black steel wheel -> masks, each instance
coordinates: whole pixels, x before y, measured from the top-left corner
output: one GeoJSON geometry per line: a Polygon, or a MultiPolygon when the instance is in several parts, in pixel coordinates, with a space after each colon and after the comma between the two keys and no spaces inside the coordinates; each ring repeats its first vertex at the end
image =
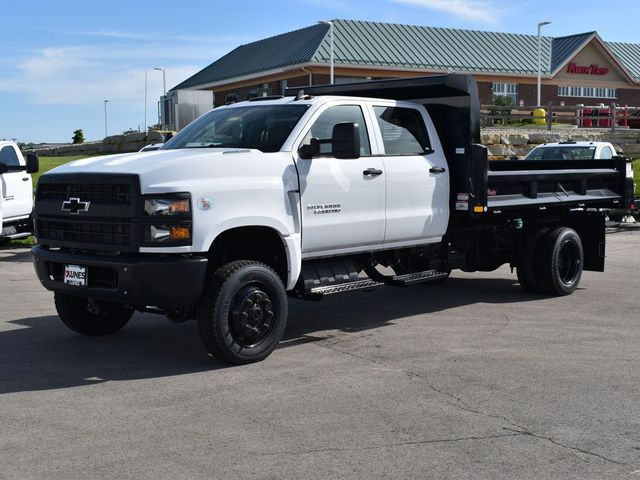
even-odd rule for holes
{"type": "Polygon", "coordinates": [[[100,336],[114,334],[125,326],[131,318],[134,310],[120,303],[99,301],[93,301],[86,298],[55,292],[54,297],[56,309],[60,318],[65,325],[73,331],[80,334],[90,336],[100,336]]]}
{"type": "Polygon", "coordinates": [[[196,308],[196,317],[201,338],[208,352],[219,360],[234,364],[245,364],[262,360],[272,353],[277,346],[285,329],[287,317],[287,301],[285,289],[281,279],[273,269],[262,263],[246,260],[240,260],[229,263],[208,275],[202,297],[196,308]]]}
{"type": "Polygon", "coordinates": [[[527,237],[521,249],[519,250],[518,255],[516,268],[518,280],[523,290],[530,293],[544,293],[545,291],[542,287],[542,281],[540,277],[540,258],[542,249],[543,241],[549,230],[545,228],[527,232],[527,237]]]}
{"type": "Polygon", "coordinates": [[[581,240],[576,231],[567,227],[560,227],[550,232],[544,239],[542,254],[541,275],[542,287],[546,293],[559,296],[571,294],[577,287],[580,281],[583,269],[583,248],[581,240]]]}

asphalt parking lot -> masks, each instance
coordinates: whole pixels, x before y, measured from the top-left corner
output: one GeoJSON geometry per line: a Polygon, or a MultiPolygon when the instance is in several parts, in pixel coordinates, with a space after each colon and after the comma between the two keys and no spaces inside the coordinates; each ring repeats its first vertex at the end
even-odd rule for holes
{"type": "Polygon", "coordinates": [[[507,267],[491,273],[456,273],[442,286],[425,285],[329,298],[320,303],[292,302],[286,340],[264,363],[228,368],[205,356],[194,323],[173,324],[156,315],[137,315],[123,331],[109,338],[85,338],[68,331],[57,319],[50,294],[35,279],[27,250],[0,250],[0,479],[172,478],[345,479],[445,478],[466,479],[567,479],[640,478],[640,228],[628,228],[609,234],[607,273],[585,273],[579,290],[571,297],[551,298],[524,294],[507,267]]]}

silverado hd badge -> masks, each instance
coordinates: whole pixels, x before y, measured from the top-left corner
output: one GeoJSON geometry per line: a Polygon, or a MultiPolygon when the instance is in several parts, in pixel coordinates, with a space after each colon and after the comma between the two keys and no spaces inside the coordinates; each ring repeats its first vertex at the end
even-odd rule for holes
{"type": "Polygon", "coordinates": [[[67,211],[71,214],[79,214],[80,211],[84,212],[88,211],[91,202],[82,202],[79,198],[73,197],[68,200],[63,201],[61,209],[63,211],[67,211]]]}
{"type": "Polygon", "coordinates": [[[314,215],[317,214],[340,213],[342,204],[341,206],[340,202],[335,204],[327,204],[311,205],[307,205],[307,210],[313,211],[314,215]]]}

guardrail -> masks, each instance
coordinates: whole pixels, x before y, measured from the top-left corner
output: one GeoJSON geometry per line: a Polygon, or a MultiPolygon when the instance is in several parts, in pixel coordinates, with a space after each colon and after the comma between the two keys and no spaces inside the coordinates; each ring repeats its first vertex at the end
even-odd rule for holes
{"type": "Polygon", "coordinates": [[[546,130],[552,130],[554,126],[559,127],[571,125],[581,128],[601,128],[616,131],[617,129],[640,128],[640,107],[619,106],[615,102],[608,106],[601,104],[590,106],[580,104],[572,106],[559,106],[550,101],[544,108],[543,114],[538,106],[506,106],[485,104],[481,105],[481,127],[485,127],[499,125],[505,127],[527,125],[533,125],[546,126],[546,130]]]}

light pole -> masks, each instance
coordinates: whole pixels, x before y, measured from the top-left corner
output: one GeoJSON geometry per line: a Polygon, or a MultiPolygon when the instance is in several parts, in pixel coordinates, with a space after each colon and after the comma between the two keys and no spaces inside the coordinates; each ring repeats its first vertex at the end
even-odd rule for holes
{"type": "Polygon", "coordinates": [[[319,21],[318,23],[322,24],[329,25],[330,29],[330,84],[334,84],[334,25],[333,21],[319,21]]]}
{"type": "Polygon", "coordinates": [[[110,101],[106,99],[104,101],[104,114],[105,132],[105,139],[107,136],[107,131],[108,133],[107,124],[107,103],[110,101]]]}
{"type": "Polygon", "coordinates": [[[537,76],[537,107],[541,107],[541,31],[542,27],[551,23],[548,21],[544,21],[537,24],[537,43],[538,53],[537,76]]]}
{"type": "Polygon", "coordinates": [[[160,112],[162,123],[162,129],[165,130],[165,120],[167,116],[167,112],[165,111],[166,103],[166,71],[165,67],[154,67],[154,70],[162,71],[163,77],[163,97],[162,104],[160,112]]]}
{"type": "Polygon", "coordinates": [[[147,131],[147,81],[148,73],[146,69],[145,71],[145,75],[144,96],[144,132],[146,135],[147,131]]]}

